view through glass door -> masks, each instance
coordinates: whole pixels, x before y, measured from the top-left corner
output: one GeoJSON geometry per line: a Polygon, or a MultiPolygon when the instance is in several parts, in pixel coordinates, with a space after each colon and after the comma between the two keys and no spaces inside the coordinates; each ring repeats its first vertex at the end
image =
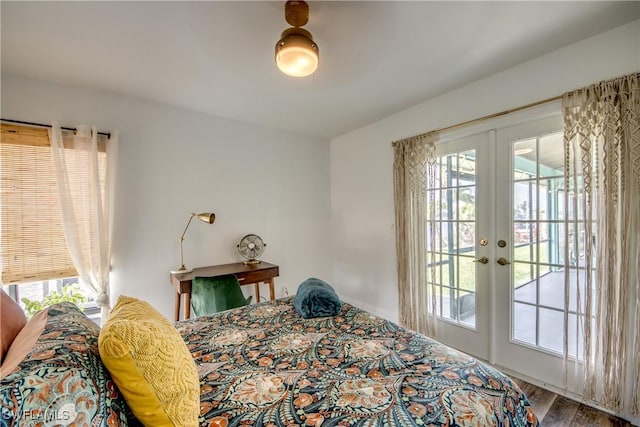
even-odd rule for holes
{"type": "MultiPolygon", "coordinates": [[[[438,339],[454,347],[523,375],[562,387],[562,359],[564,330],[565,254],[570,256],[571,301],[567,315],[569,326],[569,354],[573,360],[581,350],[574,332],[578,314],[578,284],[583,284],[586,273],[584,260],[574,258],[586,226],[581,213],[574,211],[571,189],[565,194],[562,123],[560,114],[522,124],[439,144],[437,148],[437,174],[435,194],[438,224],[434,250],[436,257],[434,265],[438,304],[438,339]],[[572,219],[570,229],[565,231],[565,214],[572,219]],[[565,208],[565,195],[570,205],[565,208]]],[[[584,288],[580,302],[584,308],[584,288]]]]}
{"type": "Polygon", "coordinates": [[[497,162],[502,170],[496,183],[496,232],[498,239],[505,239],[506,247],[497,249],[496,257],[505,259],[510,264],[496,265],[496,307],[509,307],[496,311],[496,364],[559,387],[563,386],[562,358],[564,343],[565,315],[569,326],[568,349],[572,364],[576,357],[580,358],[582,349],[575,331],[580,307],[584,307],[584,277],[595,272],[585,270],[585,260],[573,254],[584,252],[577,247],[583,245],[584,228],[593,224],[586,224],[581,211],[575,209],[572,187],[565,189],[562,121],[557,116],[503,129],[497,132],[497,162]],[[565,277],[568,272],[570,303],[565,313],[565,277]],[[569,215],[570,222],[569,229],[565,231],[565,215],[569,215]],[[565,259],[569,256],[569,271],[565,272],[565,259]]]}
{"type": "Polygon", "coordinates": [[[450,345],[484,359],[489,357],[489,342],[487,338],[489,333],[489,292],[488,259],[479,230],[487,229],[489,224],[487,186],[480,187],[479,183],[486,182],[490,171],[488,167],[489,153],[487,149],[489,138],[487,134],[480,134],[437,145],[436,153],[437,157],[435,185],[432,196],[436,203],[436,226],[434,232],[434,247],[428,250],[435,252],[435,260],[427,277],[436,286],[437,315],[440,321],[438,327],[439,338],[450,345]]]}

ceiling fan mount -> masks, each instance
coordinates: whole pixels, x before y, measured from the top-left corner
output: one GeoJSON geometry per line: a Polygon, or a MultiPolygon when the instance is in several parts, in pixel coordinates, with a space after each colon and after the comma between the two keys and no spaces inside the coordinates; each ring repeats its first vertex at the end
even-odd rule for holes
{"type": "Polygon", "coordinates": [[[308,4],[304,1],[291,0],[286,2],[285,7],[285,19],[287,23],[295,27],[300,27],[305,25],[308,23],[309,15],[309,8],[308,4]]]}

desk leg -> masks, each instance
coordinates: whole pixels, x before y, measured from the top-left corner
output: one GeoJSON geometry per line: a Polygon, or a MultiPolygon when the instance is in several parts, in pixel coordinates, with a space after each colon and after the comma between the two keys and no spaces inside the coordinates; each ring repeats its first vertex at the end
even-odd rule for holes
{"type": "Polygon", "coordinates": [[[276,279],[273,278],[269,279],[269,287],[270,297],[270,301],[274,301],[275,299],[275,290],[274,288],[275,284],[275,280],[276,279]]]}
{"type": "Polygon", "coordinates": [[[254,289],[256,300],[256,304],[260,303],[260,295],[259,282],[256,282],[254,285],[254,289]]]}
{"type": "Polygon", "coordinates": [[[179,321],[181,300],[181,295],[180,293],[176,293],[175,296],[174,313],[174,317],[176,322],[179,321]]]}
{"type": "Polygon", "coordinates": [[[191,294],[189,293],[185,293],[185,301],[184,314],[184,318],[185,320],[190,318],[191,298],[191,294]]]}

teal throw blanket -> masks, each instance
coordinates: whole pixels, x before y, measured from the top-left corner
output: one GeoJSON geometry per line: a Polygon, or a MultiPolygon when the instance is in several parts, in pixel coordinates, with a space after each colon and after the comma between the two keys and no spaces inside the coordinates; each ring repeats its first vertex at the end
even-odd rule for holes
{"type": "Polygon", "coordinates": [[[310,318],[334,316],[340,312],[342,307],[342,303],[334,290],[328,283],[316,278],[309,278],[300,284],[293,302],[296,310],[302,317],[306,319],[310,318]]]}

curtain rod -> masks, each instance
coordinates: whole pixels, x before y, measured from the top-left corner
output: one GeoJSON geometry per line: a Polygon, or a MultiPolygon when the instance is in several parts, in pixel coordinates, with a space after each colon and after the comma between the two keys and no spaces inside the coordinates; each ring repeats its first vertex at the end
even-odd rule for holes
{"type": "Polygon", "coordinates": [[[437,132],[444,132],[448,131],[469,125],[474,123],[484,121],[502,116],[530,108],[540,105],[559,100],[563,99],[563,95],[556,96],[524,105],[510,109],[505,110],[478,118],[463,122],[457,124],[442,128],[437,130],[437,132]]]}
{"type": "MultiPolygon", "coordinates": [[[[15,120],[0,118],[0,121],[19,124],[32,126],[39,127],[51,128],[52,126],[50,125],[39,123],[24,121],[15,120]]],[[[75,128],[65,127],[61,127],[62,130],[64,130],[76,132],[78,130],[75,128]]],[[[109,138],[111,137],[111,133],[109,132],[98,132],[99,135],[103,135],[109,138]]]]}
{"type": "MultiPolygon", "coordinates": [[[[422,133],[409,138],[421,138],[433,132],[437,132],[439,133],[448,131],[469,125],[475,123],[491,119],[537,106],[562,99],[564,95],[557,96],[538,101],[510,109],[478,118],[470,120],[432,131],[422,133]]],[[[635,76],[640,79],[640,72],[635,72],[623,77],[635,76]]],[[[600,84],[613,81],[614,80],[605,80],[598,83],[600,84]]],[[[394,142],[391,144],[395,146],[395,143],[408,138],[402,139],[394,142]]]]}
{"type": "MultiPolygon", "coordinates": [[[[553,97],[549,98],[506,110],[466,121],[435,130],[416,135],[408,138],[418,138],[423,137],[431,133],[436,132],[440,133],[453,130],[458,128],[467,126],[475,123],[484,121],[530,108],[547,103],[562,99],[563,95],[553,97]]],[[[405,138],[393,142],[392,145],[402,140],[407,139],[405,138]]]]}

